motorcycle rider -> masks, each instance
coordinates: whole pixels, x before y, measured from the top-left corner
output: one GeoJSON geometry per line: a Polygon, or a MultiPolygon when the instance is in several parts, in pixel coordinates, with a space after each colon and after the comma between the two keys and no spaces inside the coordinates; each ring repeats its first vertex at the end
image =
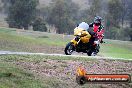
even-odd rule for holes
{"type": "Polygon", "coordinates": [[[103,43],[103,40],[102,40],[104,36],[104,27],[101,22],[102,20],[103,19],[99,16],[97,16],[94,18],[94,22],[93,22],[89,24],[89,28],[93,27],[91,28],[93,28],[91,33],[91,31],[89,31],[92,36],[93,42],[93,49],[94,53],[93,51],[92,56],[95,56],[99,51],[99,47],[100,49],[99,44],[99,43],[103,43]]]}

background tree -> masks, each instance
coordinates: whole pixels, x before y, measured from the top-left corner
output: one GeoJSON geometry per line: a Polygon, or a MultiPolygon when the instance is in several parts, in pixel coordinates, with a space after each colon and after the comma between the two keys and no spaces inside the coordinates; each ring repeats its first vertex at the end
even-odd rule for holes
{"type": "Polygon", "coordinates": [[[121,23],[123,29],[124,23],[125,22],[128,12],[128,6],[129,0],[121,0],[122,9],[121,16],[121,23]]]}
{"type": "Polygon", "coordinates": [[[88,6],[89,4],[89,8],[81,10],[79,13],[80,13],[79,16],[80,18],[78,19],[82,21],[89,22],[87,23],[93,22],[94,17],[98,15],[100,15],[102,7],[101,4],[101,0],[88,0],[89,2],[88,6]]]}
{"type": "MultiPolygon", "coordinates": [[[[103,23],[105,26],[105,38],[112,39],[131,40],[132,40],[131,36],[132,24],[132,0],[83,0],[79,2],[76,2],[76,0],[50,0],[52,1],[51,3],[46,5],[48,7],[44,7],[46,6],[41,4],[38,5],[38,1],[40,0],[0,0],[2,3],[0,4],[1,12],[3,12],[3,8],[5,10],[5,14],[8,14],[7,21],[9,25],[9,27],[23,28],[28,29],[28,26],[32,24],[30,23],[34,23],[33,26],[34,29],[32,30],[40,30],[42,26],[44,28],[45,22],[49,30],[49,31],[53,32],[52,29],[56,30],[57,33],[63,33],[72,34],[75,27],[77,23],[84,21],[88,23],[94,22],[93,21],[94,17],[97,15],[101,16],[103,19],[104,20],[103,23]],[[41,19],[41,20],[36,19],[37,16],[42,18],[41,19]],[[41,24],[43,24],[44,22],[44,25],[43,26],[41,24]],[[39,29],[39,25],[40,26],[40,29],[39,29]]],[[[45,0],[41,0],[44,2],[42,3],[46,3],[46,1],[45,0]]],[[[44,31],[46,31],[47,30],[42,30],[44,31]]]]}
{"type": "Polygon", "coordinates": [[[47,30],[46,24],[45,24],[44,20],[40,17],[38,17],[38,19],[37,17],[32,25],[33,25],[33,30],[36,31],[46,32],[47,30]]]}
{"type": "Polygon", "coordinates": [[[106,22],[105,28],[106,26],[105,35],[106,35],[105,38],[116,39],[122,38],[121,37],[122,29],[120,27],[121,19],[123,15],[123,11],[122,13],[123,9],[123,6],[121,2],[121,0],[109,0],[108,3],[108,7],[107,8],[108,10],[106,16],[106,17],[105,21],[106,19],[105,24],[106,22]]]}
{"type": "Polygon", "coordinates": [[[132,40],[132,28],[128,28],[130,29],[126,29],[129,31],[127,32],[131,42],[132,40]]]}
{"type": "Polygon", "coordinates": [[[9,25],[9,27],[21,28],[28,29],[28,28],[31,23],[35,18],[35,14],[37,3],[38,5],[38,0],[10,0],[9,4],[10,2],[8,17],[7,18],[7,22],[9,25]]]}
{"type": "Polygon", "coordinates": [[[132,29],[132,0],[129,0],[128,3],[128,15],[127,13],[129,24],[130,22],[130,26],[132,29]]]}
{"type": "Polygon", "coordinates": [[[108,5],[108,17],[110,18],[108,18],[110,21],[111,26],[118,27],[119,27],[120,17],[121,19],[123,7],[120,0],[109,0],[108,5]]]}
{"type": "Polygon", "coordinates": [[[10,3],[8,3],[12,1],[10,0],[1,0],[2,6],[2,10],[5,11],[3,12],[7,14],[9,10],[10,3]]]}
{"type": "Polygon", "coordinates": [[[103,0],[89,0],[90,4],[89,13],[89,15],[93,18],[98,15],[100,15],[101,9],[102,9],[101,2],[103,0]]]}
{"type": "Polygon", "coordinates": [[[128,11],[127,15],[127,19],[130,25],[130,27],[125,29],[124,32],[126,33],[126,37],[127,35],[130,39],[131,42],[132,40],[132,0],[128,0],[128,6],[127,11],[128,11]]]}
{"type": "Polygon", "coordinates": [[[73,32],[73,28],[75,27],[76,22],[75,22],[77,14],[78,9],[77,5],[70,0],[69,1],[61,0],[55,0],[57,1],[53,1],[52,7],[53,6],[47,19],[47,22],[52,25],[56,25],[54,26],[58,29],[57,30],[56,29],[57,33],[66,33],[71,34],[73,32]]]}

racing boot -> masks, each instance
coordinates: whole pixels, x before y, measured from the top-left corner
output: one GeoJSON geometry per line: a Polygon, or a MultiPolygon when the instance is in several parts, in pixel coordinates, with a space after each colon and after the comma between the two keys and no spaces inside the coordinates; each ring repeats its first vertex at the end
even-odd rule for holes
{"type": "Polygon", "coordinates": [[[99,44],[95,44],[97,45],[94,45],[93,51],[91,55],[92,56],[96,56],[99,51],[100,48],[99,44]]]}

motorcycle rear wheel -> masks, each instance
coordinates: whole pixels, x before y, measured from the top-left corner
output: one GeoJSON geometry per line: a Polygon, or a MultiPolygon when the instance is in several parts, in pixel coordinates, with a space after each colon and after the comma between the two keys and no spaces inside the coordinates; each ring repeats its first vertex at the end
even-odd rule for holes
{"type": "Polygon", "coordinates": [[[90,51],[86,53],[88,54],[86,55],[91,56],[92,54],[92,52],[90,51]]]}

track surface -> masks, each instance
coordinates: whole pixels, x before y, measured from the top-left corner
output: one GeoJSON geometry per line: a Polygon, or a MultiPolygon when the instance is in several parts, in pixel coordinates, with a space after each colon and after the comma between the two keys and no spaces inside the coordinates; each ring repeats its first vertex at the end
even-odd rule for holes
{"type": "Polygon", "coordinates": [[[123,60],[124,59],[125,61],[125,58],[115,58],[109,57],[97,56],[93,56],[79,55],[71,55],[57,54],[56,53],[52,54],[41,53],[37,53],[23,52],[19,52],[5,51],[0,51],[0,55],[14,55],[12,54],[17,55],[43,55],[56,56],[61,56],[66,57],[64,56],[75,57],[83,57],[88,58],[86,57],[90,58],[103,59],[122,59],[123,60]]]}

